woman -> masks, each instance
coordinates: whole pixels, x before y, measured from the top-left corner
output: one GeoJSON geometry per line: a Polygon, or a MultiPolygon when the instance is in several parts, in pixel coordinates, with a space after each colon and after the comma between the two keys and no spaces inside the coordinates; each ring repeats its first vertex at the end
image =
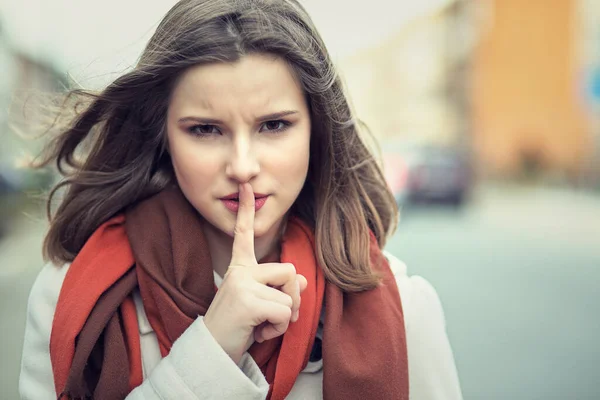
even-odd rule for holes
{"type": "Polygon", "coordinates": [[[43,249],[50,262],[39,275],[30,295],[20,386],[22,398],[165,399],[169,398],[270,399],[332,399],[458,399],[461,395],[440,304],[434,289],[421,278],[408,278],[403,263],[381,251],[398,215],[395,203],[375,162],[360,139],[347,102],[324,45],[305,11],[296,1],[182,0],[167,13],[134,69],[111,84],[101,94],[73,93],[89,100],[73,121],[53,142],[44,162],[55,161],[66,178],[59,186],[67,190],[52,219],[43,249]]]}

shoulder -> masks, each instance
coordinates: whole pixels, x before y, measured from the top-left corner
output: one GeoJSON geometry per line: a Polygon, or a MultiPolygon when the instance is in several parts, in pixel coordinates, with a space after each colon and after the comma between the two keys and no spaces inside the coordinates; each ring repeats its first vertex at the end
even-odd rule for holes
{"type": "Polygon", "coordinates": [[[430,324],[434,327],[445,327],[445,319],[440,299],[435,289],[428,280],[418,275],[409,275],[407,265],[392,254],[385,250],[384,254],[396,279],[400,295],[405,316],[405,322],[407,330],[419,322],[420,326],[430,324]]]}
{"type": "Polygon", "coordinates": [[[42,269],[36,278],[30,292],[29,299],[29,313],[37,310],[32,310],[32,307],[37,308],[42,307],[42,308],[54,310],[56,306],[61,289],[67,272],[69,268],[70,264],[58,266],[48,262],[42,269]]]}
{"type": "Polygon", "coordinates": [[[411,393],[411,398],[424,399],[431,399],[462,400],[462,395],[452,349],[446,331],[446,322],[442,304],[434,287],[425,279],[419,276],[409,276],[406,265],[397,258],[388,252],[384,253],[396,278],[403,309],[407,344],[411,393]]]}
{"type": "Polygon", "coordinates": [[[19,383],[20,394],[22,399],[56,398],[54,391],[54,384],[49,352],[49,345],[55,309],[65,276],[69,265],[57,266],[50,263],[42,268],[34,282],[29,295],[20,374],[19,383]]]}
{"type": "Polygon", "coordinates": [[[69,265],[57,266],[48,262],[42,269],[36,278],[29,294],[27,310],[26,338],[45,338],[49,340],[55,311],[60,293],[69,265]]]}

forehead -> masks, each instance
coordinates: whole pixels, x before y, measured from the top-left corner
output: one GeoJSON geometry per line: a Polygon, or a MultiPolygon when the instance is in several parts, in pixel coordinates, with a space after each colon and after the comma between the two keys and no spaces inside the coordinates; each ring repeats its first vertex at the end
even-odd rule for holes
{"type": "Polygon", "coordinates": [[[213,63],[195,66],[186,71],[182,76],[173,90],[170,106],[176,108],[191,107],[214,111],[225,108],[242,108],[248,110],[258,107],[299,107],[299,103],[304,103],[304,95],[299,82],[292,68],[281,58],[269,55],[259,54],[251,54],[242,57],[238,61],[231,63],[213,63]]]}

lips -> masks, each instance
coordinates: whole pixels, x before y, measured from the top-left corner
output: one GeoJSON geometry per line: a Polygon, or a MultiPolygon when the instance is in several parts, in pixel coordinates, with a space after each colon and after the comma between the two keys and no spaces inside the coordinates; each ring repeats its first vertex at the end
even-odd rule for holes
{"type": "MultiPolygon", "coordinates": [[[[239,192],[236,192],[220,198],[222,200],[239,200],[239,192]]],[[[264,198],[262,197],[267,197],[270,195],[259,193],[254,193],[255,199],[264,198]]]]}
{"type": "MultiPolygon", "coordinates": [[[[231,212],[236,213],[239,209],[239,193],[232,193],[232,194],[225,196],[220,199],[226,208],[231,212]]],[[[255,211],[259,210],[263,207],[267,200],[269,196],[261,193],[255,193],[255,211]]]]}

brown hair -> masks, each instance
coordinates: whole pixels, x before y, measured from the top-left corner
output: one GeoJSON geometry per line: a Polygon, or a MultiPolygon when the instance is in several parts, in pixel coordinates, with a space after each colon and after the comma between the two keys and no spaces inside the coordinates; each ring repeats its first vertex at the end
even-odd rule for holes
{"type": "Polygon", "coordinates": [[[143,52],[135,68],[114,81],[100,93],[78,90],[70,92],[64,107],[80,108],[72,120],[48,145],[39,162],[40,166],[55,162],[64,179],[50,193],[48,204],[50,227],[44,243],[44,256],[57,264],[72,261],[94,231],[106,220],[141,200],[158,192],[175,181],[169,156],[165,149],[165,119],[172,88],[183,72],[194,65],[216,62],[234,62],[245,54],[258,52],[282,57],[293,68],[306,95],[312,119],[311,154],[307,180],[291,211],[315,228],[317,259],[323,267],[328,280],[348,292],[371,289],[378,284],[379,278],[371,269],[369,259],[369,229],[374,233],[380,246],[384,246],[387,236],[395,227],[398,212],[394,199],[374,158],[361,139],[340,81],[323,42],[306,12],[295,0],[181,0],[167,13],[143,52]],[[55,212],[51,213],[51,201],[57,190],[65,190],[64,197],[55,212]]]}

